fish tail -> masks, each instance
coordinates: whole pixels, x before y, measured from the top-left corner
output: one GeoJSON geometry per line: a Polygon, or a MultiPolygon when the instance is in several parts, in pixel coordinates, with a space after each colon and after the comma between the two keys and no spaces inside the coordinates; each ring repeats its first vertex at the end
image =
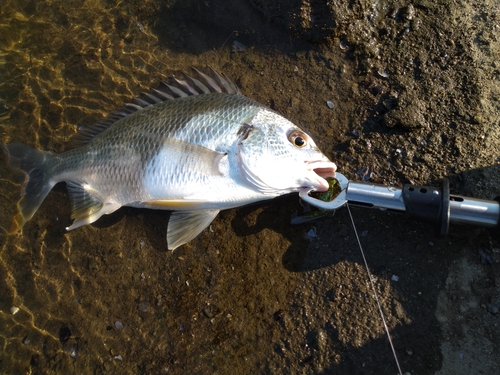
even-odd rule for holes
{"type": "Polygon", "coordinates": [[[35,150],[29,146],[18,143],[14,143],[6,145],[1,145],[7,156],[7,165],[15,171],[19,171],[24,173],[24,181],[22,185],[21,198],[18,204],[19,212],[15,215],[10,232],[14,233],[20,230],[27,221],[30,220],[44,200],[55,184],[49,167],[52,163],[54,156],[52,153],[35,150]]]}

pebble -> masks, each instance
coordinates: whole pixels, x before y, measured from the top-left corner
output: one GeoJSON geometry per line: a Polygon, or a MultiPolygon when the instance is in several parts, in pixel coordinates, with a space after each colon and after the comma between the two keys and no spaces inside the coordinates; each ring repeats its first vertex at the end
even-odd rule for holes
{"type": "Polygon", "coordinates": [[[18,313],[20,309],[18,307],[14,306],[13,305],[10,309],[10,311],[12,314],[13,315],[17,314],[18,313]]]}
{"type": "Polygon", "coordinates": [[[389,76],[389,74],[385,71],[377,71],[377,74],[382,78],[388,78],[389,76]]]}
{"type": "Polygon", "coordinates": [[[495,315],[499,313],[500,311],[500,304],[493,304],[489,306],[489,309],[488,309],[491,314],[495,315]]]}
{"type": "Polygon", "coordinates": [[[74,345],[70,347],[69,352],[70,350],[69,354],[71,358],[76,359],[78,358],[78,346],[79,345],[75,344],[74,345]]]}
{"type": "Polygon", "coordinates": [[[415,9],[413,5],[411,4],[409,4],[406,8],[405,10],[404,17],[407,20],[412,20],[415,14],[415,9]]]}
{"type": "Polygon", "coordinates": [[[114,356],[115,361],[116,360],[121,360],[119,361],[123,360],[122,356],[121,355],[118,355],[114,356]]]}
{"type": "Polygon", "coordinates": [[[116,328],[120,330],[124,328],[123,324],[119,321],[115,321],[114,325],[115,325],[116,328]]]}
{"type": "Polygon", "coordinates": [[[370,91],[372,94],[372,95],[376,96],[382,93],[383,89],[380,85],[376,85],[376,84],[370,87],[370,91]]]}
{"type": "Polygon", "coordinates": [[[399,277],[396,275],[392,275],[391,280],[396,282],[399,281],[399,277]]]}
{"type": "Polygon", "coordinates": [[[233,52],[241,52],[245,50],[246,48],[247,47],[243,44],[235,40],[234,42],[233,40],[233,49],[232,47],[233,52]]]}
{"type": "Polygon", "coordinates": [[[491,265],[495,263],[494,259],[493,258],[489,252],[485,249],[481,248],[479,251],[479,256],[481,264],[486,264],[491,265]]]}
{"type": "Polygon", "coordinates": [[[394,98],[388,98],[383,101],[383,105],[389,110],[395,107],[397,103],[396,99],[394,98]]]}
{"type": "Polygon", "coordinates": [[[331,101],[327,101],[326,103],[329,108],[332,109],[334,108],[334,103],[331,101]]]}
{"type": "Polygon", "coordinates": [[[209,308],[205,308],[204,310],[203,308],[203,313],[208,319],[212,319],[214,316],[213,312],[209,308]]]}
{"type": "Polygon", "coordinates": [[[361,135],[360,134],[358,130],[353,130],[349,133],[356,138],[357,138],[361,135]]]}
{"type": "Polygon", "coordinates": [[[145,34],[145,29],[142,23],[138,21],[137,24],[137,26],[141,33],[145,34]]]}
{"type": "Polygon", "coordinates": [[[312,227],[307,233],[307,237],[311,240],[315,238],[317,238],[316,228],[314,227],[312,227]]]}

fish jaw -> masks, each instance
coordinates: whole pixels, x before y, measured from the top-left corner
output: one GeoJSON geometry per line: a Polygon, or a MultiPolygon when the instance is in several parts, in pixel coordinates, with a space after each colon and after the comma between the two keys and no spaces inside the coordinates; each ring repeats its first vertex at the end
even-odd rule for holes
{"type": "Polygon", "coordinates": [[[319,160],[321,161],[306,162],[307,169],[309,178],[311,182],[306,186],[302,186],[305,188],[311,188],[315,191],[322,192],[326,191],[330,188],[326,179],[335,177],[335,173],[337,168],[335,163],[329,161],[319,160]]]}

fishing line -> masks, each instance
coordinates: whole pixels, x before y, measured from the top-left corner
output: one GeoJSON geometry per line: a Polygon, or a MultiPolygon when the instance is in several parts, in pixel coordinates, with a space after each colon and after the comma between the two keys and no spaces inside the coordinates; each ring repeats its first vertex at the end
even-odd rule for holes
{"type": "Polygon", "coordinates": [[[385,329],[393,354],[399,373],[399,375],[402,375],[402,372],[395,349],[392,341],[387,323],[382,309],[371,273],[369,269],[368,265],[357,231],[350,208],[348,202],[346,205],[356,237],[362,256],[366,269],[374,295],[385,329]]]}

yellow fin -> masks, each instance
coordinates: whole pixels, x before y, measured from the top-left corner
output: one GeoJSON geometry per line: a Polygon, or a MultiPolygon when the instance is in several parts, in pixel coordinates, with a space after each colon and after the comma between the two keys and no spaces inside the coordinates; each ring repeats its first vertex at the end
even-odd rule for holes
{"type": "Polygon", "coordinates": [[[163,200],[147,201],[143,203],[149,207],[154,207],[169,208],[173,210],[181,208],[195,208],[207,202],[204,200],[192,200],[174,199],[171,200],[163,200]]]}

